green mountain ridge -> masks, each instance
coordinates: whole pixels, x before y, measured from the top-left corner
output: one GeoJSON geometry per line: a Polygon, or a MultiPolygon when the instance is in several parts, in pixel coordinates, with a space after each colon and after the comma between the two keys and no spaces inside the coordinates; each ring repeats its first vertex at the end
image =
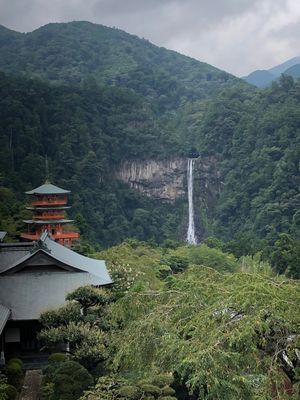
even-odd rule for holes
{"type": "Polygon", "coordinates": [[[210,97],[224,84],[228,81],[238,81],[235,77],[214,67],[167,49],[155,46],[146,40],[137,37],[120,30],[86,22],[74,22],[70,23],[52,23],[26,34],[19,34],[5,29],[5,38],[11,36],[9,45],[2,43],[0,30],[0,69],[9,73],[19,74],[38,77],[56,83],[88,83],[93,84],[94,79],[99,83],[127,87],[142,94],[148,98],[157,101],[160,109],[166,102],[165,108],[171,108],[170,99],[177,107],[184,101],[210,97]],[[167,94],[169,100],[164,98],[167,94]]]}

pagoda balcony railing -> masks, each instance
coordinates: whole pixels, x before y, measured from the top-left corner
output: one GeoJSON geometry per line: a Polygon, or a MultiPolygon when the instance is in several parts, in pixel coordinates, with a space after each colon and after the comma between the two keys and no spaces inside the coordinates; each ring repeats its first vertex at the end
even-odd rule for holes
{"type": "Polygon", "coordinates": [[[48,214],[46,215],[41,215],[32,217],[37,220],[47,220],[51,221],[53,219],[63,219],[65,218],[64,214],[51,214],[53,215],[48,214]]]}
{"type": "Polygon", "coordinates": [[[38,240],[40,236],[40,234],[35,233],[29,234],[31,233],[21,233],[21,238],[28,240],[38,240]]]}
{"type": "Polygon", "coordinates": [[[64,231],[59,233],[57,232],[53,235],[51,235],[55,238],[79,238],[80,234],[77,232],[72,232],[64,231]]]}
{"type": "Polygon", "coordinates": [[[67,200],[61,199],[58,199],[54,200],[35,200],[31,202],[31,205],[34,206],[54,206],[65,205],[67,204],[67,200]]]}

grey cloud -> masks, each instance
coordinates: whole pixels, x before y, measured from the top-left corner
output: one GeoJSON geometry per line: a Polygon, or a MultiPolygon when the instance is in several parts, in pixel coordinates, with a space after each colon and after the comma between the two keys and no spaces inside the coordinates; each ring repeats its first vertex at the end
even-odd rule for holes
{"type": "Polygon", "coordinates": [[[77,20],[85,20],[110,26],[115,26],[126,31],[148,39],[158,45],[173,49],[237,74],[243,74],[257,68],[283,61],[285,56],[298,56],[295,37],[298,32],[297,26],[298,22],[289,10],[297,0],[53,0],[49,1],[41,0],[0,0],[0,23],[10,28],[20,31],[30,31],[49,22],[57,22],[77,20]],[[282,27],[271,21],[274,16],[280,20],[282,15],[292,16],[294,25],[289,28],[287,24],[282,27]]]}

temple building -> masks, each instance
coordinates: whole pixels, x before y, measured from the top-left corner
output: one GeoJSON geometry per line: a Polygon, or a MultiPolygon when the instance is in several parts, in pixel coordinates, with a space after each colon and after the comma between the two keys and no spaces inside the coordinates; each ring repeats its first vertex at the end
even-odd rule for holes
{"type": "Polygon", "coordinates": [[[65,301],[66,295],[81,286],[92,285],[97,287],[111,285],[112,281],[104,261],[86,257],[75,252],[69,248],[74,238],[80,236],[75,232],[67,232],[62,229],[63,224],[71,221],[63,218],[63,211],[66,207],[67,201],[66,194],[70,193],[51,184],[46,184],[26,193],[33,196],[31,207],[36,212],[35,218],[27,222],[31,228],[27,234],[22,234],[23,242],[13,243],[4,243],[5,232],[0,232],[0,366],[11,356],[25,357],[26,355],[39,352],[40,346],[37,337],[37,333],[40,329],[39,318],[42,312],[62,306],[65,301]]]}
{"type": "Polygon", "coordinates": [[[28,225],[27,232],[21,234],[21,239],[25,241],[35,241],[39,239],[43,232],[47,231],[55,241],[67,247],[71,247],[74,241],[80,237],[78,232],[65,230],[65,226],[73,222],[73,220],[67,219],[64,212],[71,207],[67,205],[68,201],[67,195],[71,192],[60,188],[50,183],[46,182],[46,183],[30,191],[26,192],[27,195],[31,197],[30,205],[26,208],[34,213],[33,219],[23,221],[28,225]]]}

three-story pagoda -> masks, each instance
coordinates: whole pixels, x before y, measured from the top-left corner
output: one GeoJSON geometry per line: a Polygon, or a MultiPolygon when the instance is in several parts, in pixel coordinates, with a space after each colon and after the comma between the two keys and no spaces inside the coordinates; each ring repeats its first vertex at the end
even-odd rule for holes
{"type": "Polygon", "coordinates": [[[52,239],[61,244],[68,247],[72,246],[74,240],[80,237],[78,232],[65,230],[65,226],[73,222],[74,221],[66,218],[65,211],[70,208],[67,204],[69,191],[58,187],[50,183],[46,182],[46,183],[30,191],[25,193],[31,197],[30,205],[26,208],[34,212],[33,220],[23,220],[28,226],[27,233],[21,233],[21,239],[28,241],[35,241],[39,239],[43,232],[47,231],[51,235],[52,239]]]}

